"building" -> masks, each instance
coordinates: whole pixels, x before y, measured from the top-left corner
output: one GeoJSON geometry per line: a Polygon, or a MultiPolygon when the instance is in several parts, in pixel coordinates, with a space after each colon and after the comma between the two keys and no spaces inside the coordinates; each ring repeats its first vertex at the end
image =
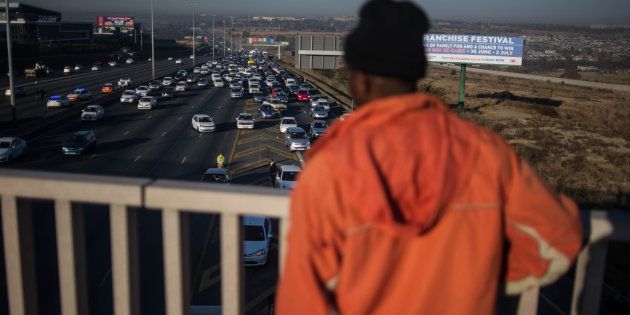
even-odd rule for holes
{"type": "Polygon", "coordinates": [[[342,43],[343,37],[339,35],[297,35],[295,42],[295,67],[299,69],[329,69],[333,70],[339,68],[343,61],[343,45],[342,43]]]}
{"type": "MultiPolygon", "coordinates": [[[[54,11],[33,6],[19,2],[9,3],[12,37],[16,43],[27,45],[38,45],[62,42],[91,42],[93,39],[92,23],[63,23],[61,13],[54,11]]],[[[6,40],[6,30],[5,7],[3,4],[0,8],[0,36],[6,40]]]]}

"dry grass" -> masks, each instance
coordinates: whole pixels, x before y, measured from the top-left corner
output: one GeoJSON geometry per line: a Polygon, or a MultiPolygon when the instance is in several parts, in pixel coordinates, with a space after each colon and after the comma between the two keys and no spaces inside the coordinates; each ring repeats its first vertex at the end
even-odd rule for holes
{"type": "MultiPolygon", "coordinates": [[[[471,73],[467,79],[466,108],[460,115],[501,134],[524,159],[528,161],[553,188],[569,195],[582,204],[609,205],[619,205],[619,193],[630,193],[630,94],[500,77],[490,77],[471,73]],[[508,91],[516,97],[490,97],[486,94],[508,91]]],[[[427,77],[421,84],[430,84],[436,89],[446,89],[445,101],[450,104],[456,104],[458,95],[458,76],[451,75],[450,70],[431,68],[427,77]]]]}

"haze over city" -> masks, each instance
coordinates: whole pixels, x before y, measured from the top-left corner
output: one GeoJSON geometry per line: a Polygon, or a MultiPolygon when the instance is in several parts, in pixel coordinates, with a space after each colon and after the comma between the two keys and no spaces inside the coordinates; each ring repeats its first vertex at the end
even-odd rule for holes
{"type": "MultiPolygon", "coordinates": [[[[530,23],[585,25],[601,23],[610,24],[630,24],[630,2],[623,0],[603,0],[599,1],[583,0],[567,0],[549,1],[541,0],[519,1],[486,0],[464,1],[415,0],[414,2],[420,4],[433,19],[440,19],[487,22],[530,23]]],[[[342,1],[328,0],[309,1],[301,0],[276,0],[270,1],[236,0],[234,1],[188,1],[199,3],[198,10],[209,14],[293,16],[354,15],[364,0],[346,0],[342,1]]],[[[77,10],[76,3],[57,0],[33,0],[26,3],[44,7],[53,7],[70,18],[80,20],[91,20],[94,14],[107,15],[135,15],[140,18],[148,14],[149,1],[135,1],[113,0],[109,1],[89,0],[81,1],[81,10],[77,10]]],[[[157,16],[186,14],[188,9],[184,2],[178,2],[162,0],[155,0],[154,4],[157,16]]]]}

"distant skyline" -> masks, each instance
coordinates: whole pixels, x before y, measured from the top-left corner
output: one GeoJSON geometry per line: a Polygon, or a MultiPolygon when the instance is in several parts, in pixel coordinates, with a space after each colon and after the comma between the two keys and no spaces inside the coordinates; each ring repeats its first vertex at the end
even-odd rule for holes
{"type": "MultiPolygon", "coordinates": [[[[454,0],[450,1],[440,0],[413,0],[423,8],[432,19],[478,22],[523,23],[538,23],[571,25],[610,24],[630,24],[630,1],[626,0],[454,0]]],[[[163,16],[184,15],[193,10],[184,3],[198,3],[197,12],[201,14],[267,16],[321,16],[356,15],[364,0],[213,0],[192,0],[188,1],[154,0],[155,13],[156,17],[163,16]]],[[[130,15],[140,17],[148,16],[150,0],[107,0],[83,0],[79,1],[55,0],[28,0],[21,2],[61,12],[66,20],[76,20],[89,21],[92,16],[101,15],[130,15]],[[76,10],[79,2],[82,10],[76,10]]]]}

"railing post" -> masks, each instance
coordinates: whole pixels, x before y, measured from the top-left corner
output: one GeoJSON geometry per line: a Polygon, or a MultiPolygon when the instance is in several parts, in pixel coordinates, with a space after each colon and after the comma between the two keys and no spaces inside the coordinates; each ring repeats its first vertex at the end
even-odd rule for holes
{"type": "Polygon", "coordinates": [[[34,254],[32,214],[32,209],[22,209],[18,212],[16,196],[2,195],[1,206],[2,204],[2,223],[5,266],[5,272],[7,284],[9,308],[9,313],[14,315],[33,314],[38,314],[38,303],[34,254]]]}
{"type": "Polygon", "coordinates": [[[242,277],[243,273],[242,260],[242,250],[240,218],[237,214],[223,214],[221,217],[221,266],[222,310],[223,314],[243,314],[243,309],[244,302],[242,277]]]}
{"type": "Polygon", "coordinates": [[[539,301],[539,287],[535,287],[526,291],[521,294],[519,301],[517,313],[519,315],[534,315],[538,314],[537,310],[539,301]]]}
{"type": "Polygon", "coordinates": [[[58,257],[59,279],[61,303],[61,310],[63,315],[79,315],[88,313],[87,292],[86,263],[85,258],[85,234],[83,214],[83,209],[73,211],[70,200],[55,200],[55,213],[58,257]]]}
{"type": "Polygon", "coordinates": [[[171,315],[188,314],[190,309],[190,280],[188,258],[188,226],[187,221],[188,215],[175,209],[162,209],[163,243],[164,248],[163,253],[164,257],[166,312],[167,315],[171,315]]]}
{"type": "Polygon", "coordinates": [[[113,292],[114,314],[119,315],[123,315],[140,314],[139,303],[140,296],[139,291],[138,249],[137,224],[136,225],[137,214],[132,210],[123,205],[110,205],[110,227],[112,259],[112,286],[113,292]]]}

